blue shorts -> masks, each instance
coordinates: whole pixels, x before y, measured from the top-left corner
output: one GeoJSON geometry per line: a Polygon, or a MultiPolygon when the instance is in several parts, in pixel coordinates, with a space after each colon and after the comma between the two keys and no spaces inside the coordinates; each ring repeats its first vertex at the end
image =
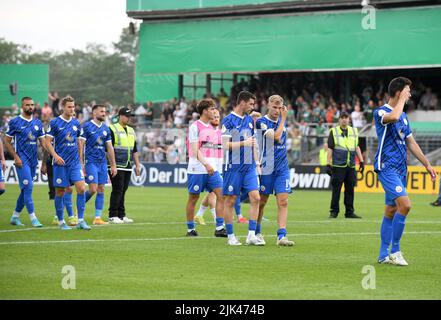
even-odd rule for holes
{"type": "Polygon", "coordinates": [[[27,165],[24,165],[20,168],[16,167],[16,169],[18,177],[20,189],[22,189],[27,186],[28,186],[32,187],[33,185],[34,178],[36,173],[36,165],[35,167],[31,167],[27,165]]]}
{"type": "Polygon", "coordinates": [[[259,190],[259,180],[256,168],[252,168],[247,171],[243,172],[235,171],[228,171],[224,172],[224,178],[223,195],[233,195],[240,196],[241,193],[248,195],[248,193],[255,190],[259,190]]]}
{"type": "Polygon", "coordinates": [[[407,182],[406,175],[400,175],[394,172],[390,172],[378,171],[378,178],[380,181],[385,192],[385,204],[391,206],[396,206],[395,199],[402,196],[407,196],[406,189],[407,182]]]}
{"type": "Polygon", "coordinates": [[[1,165],[0,166],[0,182],[4,182],[5,181],[1,165]]]}
{"type": "Polygon", "coordinates": [[[84,176],[81,165],[79,163],[74,165],[68,166],[63,166],[53,165],[53,179],[54,187],[64,187],[62,188],[68,187],[79,181],[84,181],[84,176]]]}
{"type": "Polygon", "coordinates": [[[88,163],[85,165],[86,177],[86,183],[88,184],[92,184],[105,185],[108,181],[107,163],[105,162],[103,163],[88,163]]]}
{"type": "Polygon", "coordinates": [[[290,178],[290,173],[288,169],[283,171],[275,171],[271,174],[267,175],[260,175],[260,193],[267,195],[273,194],[286,193],[291,193],[290,178]]]}
{"type": "Polygon", "coordinates": [[[216,171],[212,176],[205,174],[188,174],[188,192],[194,194],[199,194],[205,191],[211,192],[218,188],[222,189],[223,185],[223,180],[220,174],[216,171]]]}

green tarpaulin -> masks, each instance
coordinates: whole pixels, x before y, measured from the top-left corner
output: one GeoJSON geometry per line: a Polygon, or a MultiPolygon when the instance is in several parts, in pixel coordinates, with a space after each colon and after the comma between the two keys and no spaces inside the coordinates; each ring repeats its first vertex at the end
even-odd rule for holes
{"type": "Polygon", "coordinates": [[[346,11],[293,15],[252,17],[248,18],[195,20],[155,23],[142,23],[140,35],[140,52],[137,62],[137,91],[142,77],[156,75],[170,75],[194,73],[221,73],[320,70],[333,70],[395,68],[441,66],[441,7],[424,7],[418,8],[375,10],[376,29],[362,29],[362,19],[366,16],[360,11],[346,11]]]}

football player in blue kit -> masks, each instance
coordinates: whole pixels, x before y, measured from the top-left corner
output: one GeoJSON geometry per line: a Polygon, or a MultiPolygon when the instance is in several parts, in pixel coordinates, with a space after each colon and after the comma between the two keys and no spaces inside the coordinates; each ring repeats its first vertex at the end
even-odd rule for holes
{"type": "Polygon", "coordinates": [[[34,204],[32,196],[33,188],[33,183],[38,163],[37,150],[39,140],[42,145],[44,145],[44,139],[45,135],[42,123],[39,119],[33,117],[34,109],[35,108],[33,99],[30,97],[24,97],[21,99],[22,107],[22,111],[21,115],[14,118],[9,122],[9,126],[5,138],[5,145],[8,151],[13,157],[19,181],[20,193],[10,222],[12,225],[23,226],[18,217],[25,206],[28,212],[31,222],[34,227],[41,227],[43,226],[36,217],[34,210],[34,204]],[[14,146],[12,146],[12,139],[14,139],[14,146]]]}
{"type": "Polygon", "coordinates": [[[59,224],[61,230],[69,230],[71,229],[65,222],[63,215],[64,207],[63,198],[67,187],[74,185],[77,193],[77,198],[76,202],[78,215],[78,222],[77,229],[86,230],[90,230],[90,228],[84,220],[85,200],[85,185],[83,172],[79,158],[79,150],[80,124],[78,120],[73,117],[75,110],[75,105],[74,100],[70,95],[62,99],[61,104],[63,112],[60,116],[52,120],[47,130],[46,139],[46,148],[53,158],[54,163],[53,167],[54,185],[56,189],[56,193],[54,201],[59,224]]]}
{"type": "Polygon", "coordinates": [[[4,173],[6,169],[6,165],[4,153],[2,140],[0,136],[0,196],[5,193],[5,184],[4,173]]]}
{"type": "Polygon", "coordinates": [[[226,158],[224,172],[224,178],[223,193],[225,197],[225,219],[228,238],[228,245],[236,246],[241,244],[234,234],[233,229],[233,212],[237,197],[240,197],[241,193],[248,194],[250,201],[250,208],[249,231],[246,241],[247,245],[263,246],[265,243],[255,236],[256,229],[259,210],[260,197],[259,192],[259,182],[256,164],[257,152],[256,140],[254,136],[254,122],[250,114],[253,110],[256,98],[253,94],[247,91],[242,91],[238,94],[237,103],[232,112],[222,120],[222,132],[224,149],[226,154],[226,158]]]}
{"type": "Polygon", "coordinates": [[[295,242],[288,240],[287,235],[286,228],[288,209],[288,197],[291,192],[290,179],[286,145],[287,132],[286,127],[287,108],[284,104],[283,98],[278,95],[271,95],[268,100],[268,114],[258,119],[256,123],[256,129],[261,166],[260,185],[260,198],[261,196],[256,232],[257,237],[264,241],[261,231],[261,223],[265,206],[271,194],[275,194],[277,202],[277,219],[279,227],[277,231],[277,240],[276,244],[279,246],[293,246],[295,242]]]}
{"type": "Polygon", "coordinates": [[[93,225],[99,225],[108,224],[101,217],[104,205],[104,191],[105,185],[108,181],[108,176],[106,155],[106,151],[109,158],[110,170],[112,177],[116,175],[117,171],[114,150],[112,143],[110,130],[108,126],[104,123],[106,114],[106,107],[103,105],[95,105],[92,109],[92,113],[93,119],[84,123],[81,129],[80,138],[80,160],[86,177],[86,181],[89,186],[89,191],[86,192],[86,202],[90,200],[92,196],[96,194],[95,205],[95,217],[93,221],[93,225]]]}
{"type": "Polygon", "coordinates": [[[381,241],[378,262],[402,266],[408,265],[401,252],[400,241],[404,230],[406,218],[411,208],[410,200],[406,192],[407,178],[407,148],[423,164],[433,181],[436,179],[436,173],[414,139],[407,115],[403,111],[404,106],[411,96],[410,92],[411,80],[399,76],[391,81],[388,88],[390,98],[388,102],[374,111],[374,118],[376,131],[378,138],[378,149],[375,157],[374,168],[385,192],[385,210],[380,232],[381,241]]]}

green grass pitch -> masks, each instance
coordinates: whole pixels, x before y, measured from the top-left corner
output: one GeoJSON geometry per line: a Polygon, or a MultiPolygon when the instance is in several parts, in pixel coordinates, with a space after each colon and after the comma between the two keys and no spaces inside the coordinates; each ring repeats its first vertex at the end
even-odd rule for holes
{"type": "MultiPolygon", "coordinates": [[[[328,220],[330,192],[298,191],[291,194],[287,229],[290,238],[297,243],[294,247],[277,248],[275,244],[276,222],[275,201],[271,198],[266,213],[269,222],[264,222],[262,228],[268,244],[264,247],[227,247],[225,238],[213,238],[214,224],[197,227],[200,238],[186,238],[185,212],[186,190],[174,188],[129,188],[126,198],[127,214],[136,221],[130,225],[113,225],[94,227],[90,232],[74,230],[63,232],[51,225],[54,210],[53,203],[48,200],[46,186],[35,186],[34,198],[37,215],[45,226],[41,229],[32,229],[26,211],[22,213],[21,221],[27,225],[23,228],[8,225],[19,187],[7,185],[7,191],[0,199],[0,299],[441,299],[441,209],[428,206],[435,196],[411,195],[413,205],[402,242],[402,250],[410,265],[406,267],[375,264],[379,246],[379,230],[383,209],[383,194],[356,194],[356,212],[364,218],[358,221],[345,220],[343,214],[336,220],[328,220]],[[62,289],[62,268],[66,265],[73,265],[76,272],[76,290],[62,289]],[[366,264],[375,267],[375,290],[362,288],[363,268],[366,264]]],[[[235,224],[235,232],[244,242],[248,226],[235,224]]],[[[86,221],[91,222],[94,210],[94,198],[86,207],[86,221]]],[[[106,209],[109,198],[109,188],[106,192],[106,209]]],[[[205,217],[209,222],[211,214],[207,212],[205,217]]],[[[243,210],[247,216],[248,204],[243,210]]]]}

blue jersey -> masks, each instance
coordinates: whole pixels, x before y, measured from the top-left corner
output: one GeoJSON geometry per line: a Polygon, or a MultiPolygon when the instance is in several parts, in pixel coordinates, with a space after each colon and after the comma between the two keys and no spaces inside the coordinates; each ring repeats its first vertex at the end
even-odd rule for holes
{"type": "MultiPolygon", "coordinates": [[[[230,141],[235,142],[243,141],[254,135],[254,122],[252,117],[246,114],[242,117],[233,112],[222,119],[222,137],[230,137],[230,141]]],[[[256,167],[252,147],[242,147],[230,150],[226,152],[226,161],[225,171],[237,171],[242,172],[247,171],[256,167]]]]}
{"type": "Polygon", "coordinates": [[[74,165],[79,164],[78,143],[77,139],[79,138],[80,134],[80,124],[78,120],[74,118],[68,121],[60,116],[51,121],[49,126],[47,130],[47,135],[54,138],[54,147],[55,151],[64,161],[66,166],[70,166],[74,165]]]}
{"type": "Polygon", "coordinates": [[[26,119],[20,115],[21,116],[16,117],[9,122],[9,126],[6,135],[14,138],[14,144],[15,150],[17,154],[20,158],[23,164],[28,166],[33,167],[37,166],[38,162],[37,153],[37,139],[45,136],[43,126],[40,120],[32,118],[29,120],[26,119]]]}
{"type": "Polygon", "coordinates": [[[266,133],[270,131],[275,132],[279,126],[280,122],[280,118],[276,121],[271,120],[268,116],[264,116],[256,121],[256,125],[260,157],[262,166],[262,174],[270,174],[273,172],[277,172],[289,170],[288,166],[288,162],[286,144],[287,133],[286,132],[286,122],[284,125],[283,131],[279,142],[266,137],[266,133]]]}
{"type": "Polygon", "coordinates": [[[391,171],[400,174],[406,174],[407,170],[407,156],[406,139],[413,134],[407,116],[404,112],[401,115],[399,120],[395,123],[391,123],[383,124],[382,120],[384,115],[391,112],[393,108],[387,104],[374,110],[374,118],[378,141],[378,149],[375,158],[374,168],[376,172],[383,171],[391,171]]]}
{"type": "Polygon", "coordinates": [[[109,127],[103,123],[98,125],[92,120],[84,123],[81,129],[80,138],[81,139],[85,140],[85,163],[98,163],[96,164],[106,163],[106,145],[107,141],[111,141],[111,136],[109,127]]]}

